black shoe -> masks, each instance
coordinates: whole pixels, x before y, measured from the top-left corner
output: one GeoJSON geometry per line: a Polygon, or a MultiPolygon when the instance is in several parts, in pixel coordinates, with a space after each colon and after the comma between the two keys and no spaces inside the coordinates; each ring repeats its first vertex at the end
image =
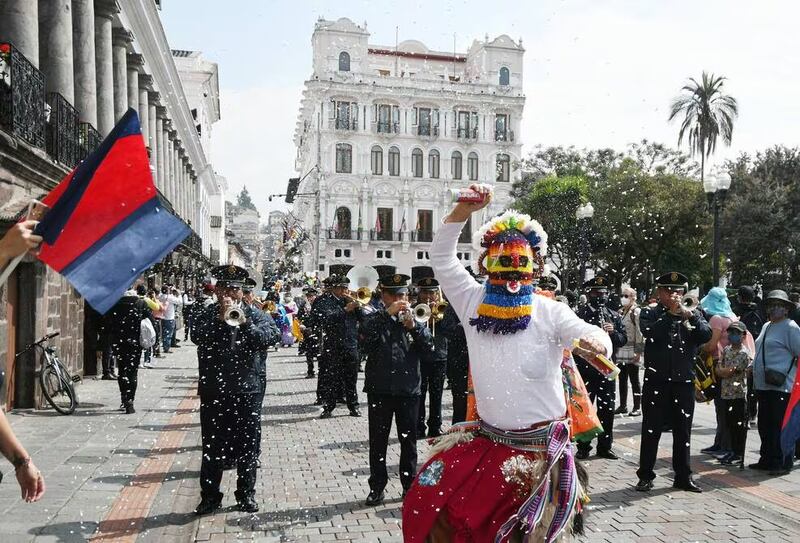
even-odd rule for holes
{"type": "Polygon", "coordinates": [[[113,380],[116,378],[109,374],[103,374],[101,378],[101,380],[113,380]]]}
{"type": "Polygon", "coordinates": [[[249,496],[244,498],[237,501],[237,507],[240,511],[250,513],[254,513],[259,511],[259,507],[254,497],[253,496],[249,496]]]}
{"type": "Polygon", "coordinates": [[[427,437],[430,438],[434,438],[439,437],[443,434],[442,433],[441,429],[435,429],[437,430],[432,430],[428,431],[427,437]]]}
{"type": "Polygon", "coordinates": [[[643,492],[648,492],[653,489],[653,483],[651,479],[650,481],[646,480],[640,479],[635,488],[636,491],[643,492]]]}
{"type": "Polygon", "coordinates": [[[327,419],[332,418],[332,410],[330,410],[324,409],[322,413],[319,418],[322,419],[327,419]]]}
{"type": "Polygon", "coordinates": [[[136,413],[133,402],[129,402],[125,404],[125,413],[128,414],[134,414],[136,413]]]}
{"type": "Polygon", "coordinates": [[[384,491],[376,491],[372,490],[368,495],[365,501],[365,506],[375,506],[383,504],[384,500],[384,491]]]}
{"type": "Polygon", "coordinates": [[[626,414],[629,412],[628,411],[627,407],[623,406],[619,406],[614,412],[614,414],[626,414]]]}
{"type": "Polygon", "coordinates": [[[359,409],[358,407],[350,409],[349,414],[352,417],[360,417],[363,415],[362,414],[359,409]]]}
{"type": "Polygon", "coordinates": [[[597,456],[603,458],[611,460],[618,460],[619,458],[613,450],[609,449],[607,450],[598,450],[597,452],[597,456]]]}
{"type": "Polygon", "coordinates": [[[325,402],[321,399],[317,399],[314,403],[313,405],[320,406],[322,406],[324,403],[325,402]]]}
{"type": "Polygon", "coordinates": [[[732,452],[719,459],[720,464],[725,465],[730,465],[739,463],[741,461],[741,457],[732,452]]]}
{"type": "Polygon", "coordinates": [[[690,478],[687,480],[682,482],[674,481],[673,488],[695,493],[702,493],[702,489],[690,478]]]}
{"type": "Polygon", "coordinates": [[[306,379],[310,379],[315,377],[315,373],[311,372],[309,373],[307,373],[305,377],[306,379]]]}
{"type": "Polygon", "coordinates": [[[704,454],[708,454],[710,455],[719,452],[722,448],[718,446],[712,446],[703,449],[702,448],[700,452],[704,454]]]}
{"type": "Polygon", "coordinates": [[[195,510],[195,514],[199,516],[208,514],[213,512],[221,507],[221,498],[215,499],[217,500],[203,498],[200,503],[195,510]]]}
{"type": "Polygon", "coordinates": [[[577,453],[575,454],[575,458],[581,460],[585,460],[589,458],[589,450],[583,449],[578,449],[577,453]]]}
{"type": "Polygon", "coordinates": [[[749,469],[764,471],[770,471],[774,468],[772,468],[763,464],[759,462],[754,463],[750,464],[748,466],[749,469]]]}
{"type": "Polygon", "coordinates": [[[629,414],[629,416],[634,417],[639,416],[642,414],[640,409],[635,407],[629,414]]]}
{"type": "Polygon", "coordinates": [[[791,470],[787,468],[778,468],[778,469],[770,471],[769,470],[769,475],[774,477],[778,477],[787,475],[789,474],[791,470]]]}

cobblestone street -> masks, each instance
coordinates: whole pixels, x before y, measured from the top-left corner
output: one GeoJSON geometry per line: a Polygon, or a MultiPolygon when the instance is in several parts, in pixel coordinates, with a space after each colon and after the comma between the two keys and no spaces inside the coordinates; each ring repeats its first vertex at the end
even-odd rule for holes
{"type": "MultiPolygon", "coordinates": [[[[367,418],[351,419],[341,406],[331,420],[318,420],[320,410],[312,405],[316,380],[304,379],[305,367],[293,348],[270,354],[268,387],[264,410],[264,437],[257,491],[261,511],[251,516],[234,510],[235,471],[226,471],[224,508],[214,515],[198,519],[191,513],[199,500],[200,445],[195,348],[186,344],[150,369],[141,369],[136,415],[120,415],[117,383],[91,380],[78,387],[81,403],[75,415],[66,417],[47,411],[17,411],[10,416],[14,428],[45,475],[48,490],[42,502],[23,504],[8,464],[2,465],[7,477],[0,487],[1,541],[120,541],[163,542],[256,540],[261,541],[400,541],[400,485],[397,478],[398,444],[393,439],[388,460],[392,476],[384,507],[366,508],[368,466],[367,418]]],[[[800,541],[800,470],[784,477],[767,479],[756,472],[722,469],[714,460],[696,452],[692,460],[703,495],[672,491],[668,461],[660,461],[655,491],[647,495],[634,491],[640,418],[617,418],[615,450],[624,458],[617,462],[589,459],[592,498],[584,541],[643,542],[720,541],[800,541]]],[[[713,408],[699,405],[695,422],[693,452],[710,444],[713,438],[713,408]]],[[[748,461],[755,461],[758,441],[755,429],[748,436],[748,461]]],[[[672,450],[669,436],[664,437],[661,448],[665,456],[672,450]]],[[[425,458],[427,446],[420,441],[420,458],[425,458]]]]}

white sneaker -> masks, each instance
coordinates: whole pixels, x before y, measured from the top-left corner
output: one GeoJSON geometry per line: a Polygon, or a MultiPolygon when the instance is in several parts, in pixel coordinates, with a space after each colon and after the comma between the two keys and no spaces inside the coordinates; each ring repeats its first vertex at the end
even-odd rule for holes
{"type": "Polygon", "coordinates": [[[141,366],[144,368],[151,368],[153,367],[150,362],[146,362],[141,366]]]}

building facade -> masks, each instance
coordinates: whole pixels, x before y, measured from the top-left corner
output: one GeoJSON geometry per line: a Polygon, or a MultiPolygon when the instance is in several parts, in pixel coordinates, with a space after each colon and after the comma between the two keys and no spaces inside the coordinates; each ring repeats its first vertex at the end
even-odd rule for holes
{"type": "MultiPolygon", "coordinates": [[[[32,198],[40,198],[97,147],[129,107],[139,113],[142,134],[148,147],[155,184],[170,208],[193,229],[190,237],[148,273],[148,281],[155,285],[168,281],[185,287],[209,267],[210,247],[200,235],[209,231],[210,213],[195,213],[219,186],[199,134],[159,16],[159,4],[151,0],[5,0],[0,3],[0,225],[4,230],[17,218],[32,198]]],[[[0,312],[0,363],[11,378],[0,395],[7,407],[30,407],[40,403],[34,380],[37,362],[33,356],[14,358],[19,348],[51,331],[61,332],[55,343],[65,361],[77,375],[89,375],[97,373],[96,340],[97,316],[65,280],[35,260],[21,264],[2,292],[5,311],[0,312]]]]}
{"type": "MultiPolygon", "coordinates": [[[[312,235],[312,248],[305,256],[304,267],[306,271],[318,270],[322,275],[345,272],[354,265],[372,265],[381,273],[394,271],[416,275],[429,267],[429,246],[438,225],[451,206],[450,189],[464,188],[473,183],[487,183],[495,186],[495,199],[486,214],[502,210],[510,203],[511,184],[521,174],[515,167],[520,158],[519,128],[525,101],[522,91],[523,45],[504,35],[491,40],[475,41],[465,54],[429,50],[422,42],[410,39],[394,46],[370,45],[368,29],[343,18],[336,21],[318,20],[312,36],[313,72],[305,84],[295,136],[297,150],[296,169],[302,181],[289,184],[290,199],[294,199],[294,211],[312,235]]],[[[466,226],[457,254],[466,266],[477,257],[471,247],[471,234],[478,225],[466,226]]]]}

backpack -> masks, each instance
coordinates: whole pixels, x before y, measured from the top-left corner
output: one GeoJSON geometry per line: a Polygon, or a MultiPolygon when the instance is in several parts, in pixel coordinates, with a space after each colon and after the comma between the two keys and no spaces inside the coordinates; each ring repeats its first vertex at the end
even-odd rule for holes
{"type": "Polygon", "coordinates": [[[139,344],[142,348],[147,349],[151,348],[156,342],[157,336],[154,328],[149,318],[144,317],[140,322],[140,329],[139,344]]]}
{"type": "Polygon", "coordinates": [[[754,338],[758,338],[766,321],[757,307],[752,307],[740,317],[740,321],[745,325],[747,329],[754,338]]]}

